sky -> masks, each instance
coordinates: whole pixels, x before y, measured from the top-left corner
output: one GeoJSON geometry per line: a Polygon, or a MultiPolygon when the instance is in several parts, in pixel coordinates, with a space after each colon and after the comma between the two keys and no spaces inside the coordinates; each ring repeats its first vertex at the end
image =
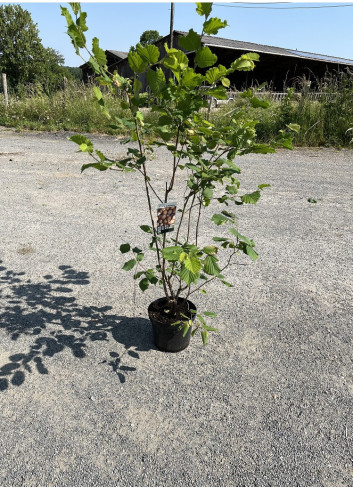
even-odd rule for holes
{"type": "MultiPolygon", "coordinates": [[[[231,39],[257,43],[346,58],[353,59],[353,4],[348,1],[339,3],[272,2],[266,0],[267,3],[214,2],[212,15],[228,21],[229,27],[219,31],[218,36],[231,39]],[[325,8],[301,8],[303,7],[327,7],[325,8]],[[326,8],[330,5],[340,7],[326,8]]],[[[163,36],[168,34],[170,25],[170,2],[151,3],[93,2],[87,3],[81,2],[82,10],[87,11],[87,24],[89,28],[86,35],[90,44],[92,37],[99,37],[101,48],[123,51],[128,51],[131,45],[135,45],[143,31],[152,29],[158,31],[163,36]]],[[[52,2],[46,3],[16,2],[31,13],[32,19],[36,23],[44,46],[58,50],[65,58],[65,66],[80,66],[84,61],[77,56],[66,32],[66,20],[60,15],[60,5],[67,6],[69,4],[52,2]]],[[[195,11],[195,4],[187,2],[175,2],[174,29],[188,31],[191,27],[199,33],[201,30],[202,18],[195,11]]],[[[15,2],[6,2],[1,5],[15,2]]]]}

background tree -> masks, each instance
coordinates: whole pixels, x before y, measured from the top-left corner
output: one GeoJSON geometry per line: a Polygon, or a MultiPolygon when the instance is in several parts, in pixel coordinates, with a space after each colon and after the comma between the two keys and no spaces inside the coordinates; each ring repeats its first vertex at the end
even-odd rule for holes
{"type": "Polygon", "coordinates": [[[63,76],[70,76],[67,71],[63,67],[64,58],[58,52],[51,48],[45,48],[42,44],[37,26],[33,21],[29,12],[16,4],[11,5],[0,6],[0,71],[6,73],[9,86],[16,90],[22,84],[40,82],[44,90],[52,88],[56,83],[58,76],[62,81],[63,76]]]}
{"type": "MultiPolygon", "coordinates": [[[[139,43],[143,46],[150,45],[148,44],[153,44],[162,38],[162,37],[157,30],[146,30],[141,34],[139,43]]],[[[132,46],[131,45],[130,50],[135,51],[136,51],[136,46],[132,46]]]]}

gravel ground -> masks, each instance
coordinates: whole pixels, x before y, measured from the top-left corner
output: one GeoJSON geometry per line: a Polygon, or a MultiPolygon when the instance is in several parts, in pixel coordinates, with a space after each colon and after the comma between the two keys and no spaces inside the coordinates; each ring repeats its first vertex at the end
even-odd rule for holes
{"type": "MultiPolygon", "coordinates": [[[[0,454],[0,486],[353,486],[352,257],[352,151],[304,149],[280,151],[274,155],[246,155],[238,162],[243,169],[242,188],[251,190],[259,183],[272,183],[256,206],[237,208],[240,231],[254,239],[261,258],[254,264],[243,255],[227,276],[236,288],[212,285],[207,296],[193,296],[200,310],[217,310],[220,332],[212,336],[206,349],[196,336],[188,349],[173,355],[155,350],[146,311],[149,303],[160,295],[156,288],[134,295],[133,277],[120,269],[125,260],[118,250],[121,243],[143,244],[144,234],[135,232],[138,225],[148,223],[143,193],[136,175],[90,171],[80,174],[80,167],[88,155],[75,153],[77,147],[66,139],[67,134],[23,133],[2,129],[0,133],[1,220],[0,359],[0,454]],[[135,216],[130,207],[142,204],[141,213],[135,216]],[[317,199],[317,204],[308,203],[309,197],[317,199]]],[[[95,137],[99,148],[114,156],[122,150],[112,137],[95,137]]],[[[151,170],[164,187],[165,154],[160,150],[151,170]]],[[[202,232],[205,239],[221,232],[206,222],[202,232]]]]}

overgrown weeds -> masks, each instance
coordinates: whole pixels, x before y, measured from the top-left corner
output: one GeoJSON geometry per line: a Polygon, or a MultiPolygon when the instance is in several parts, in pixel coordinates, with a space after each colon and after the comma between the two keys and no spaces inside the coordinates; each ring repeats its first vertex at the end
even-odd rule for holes
{"type": "MultiPolygon", "coordinates": [[[[223,124],[234,111],[245,111],[248,116],[258,121],[257,130],[260,142],[269,142],[275,138],[280,130],[285,128],[286,124],[295,123],[301,126],[300,132],[295,135],[294,142],[296,146],[323,146],[348,147],[352,138],[352,133],[348,130],[353,127],[353,75],[349,73],[328,74],[323,80],[316,80],[316,90],[311,89],[308,82],[303,79],[298,79],[294,88],[288,88],[286,95],[279,101],[273,101],[265,92],[262,98],[270,100],[271,106],[266,110],[251,107],[245,98],[237,97],[231,102],[211,111],[211,121],[217,125],[223,124]]],[[[25,129],[55,131],[62,130],[92,133],[123,134],[110,127],[109,121],[102,112],[96,101],[91,85],[85,85],[81,82],[68,82],[66,89],[47,95],[34,86],[28,87],[27,93],[19,97],[11,96],[7,112],[0,94],[0,125],[25,129]]],[[[121,100],[107,94],[105,100],[111,113],[118,116],[122,115],[121,100]]],[[[146,115],[146,122],[157,115],[152,112],[146,115]]],[[[261,90],[257,95],[261,97],[261,90]]]]}

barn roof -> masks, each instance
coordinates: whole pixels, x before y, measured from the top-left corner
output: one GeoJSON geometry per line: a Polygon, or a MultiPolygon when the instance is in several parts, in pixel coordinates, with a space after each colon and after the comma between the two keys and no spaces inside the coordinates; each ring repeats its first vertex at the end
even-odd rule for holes
{"type": "MultiPolygon", "coordinates": [[[[249,52],[253,52],[278,55],[282,56],[315,60],[330,63],[349,65],[353,65],[353,60],[313,53],[271,46],[248,42],[228,39],[212,36],[203,35],[202,38],[202,43],[207,46],[214,47],[231,49],[249,52]]],[[[181,31],[173,31],[177,34],[185,35],[188,33],[181,31]]]]}
{"type": "Polygon", "coordinates": [[[110,53],[117,57],[121,58],[122,59],[127,57],[129,53],[120,51],[112,50],[106,50],[106,53],[110,53]]]}

